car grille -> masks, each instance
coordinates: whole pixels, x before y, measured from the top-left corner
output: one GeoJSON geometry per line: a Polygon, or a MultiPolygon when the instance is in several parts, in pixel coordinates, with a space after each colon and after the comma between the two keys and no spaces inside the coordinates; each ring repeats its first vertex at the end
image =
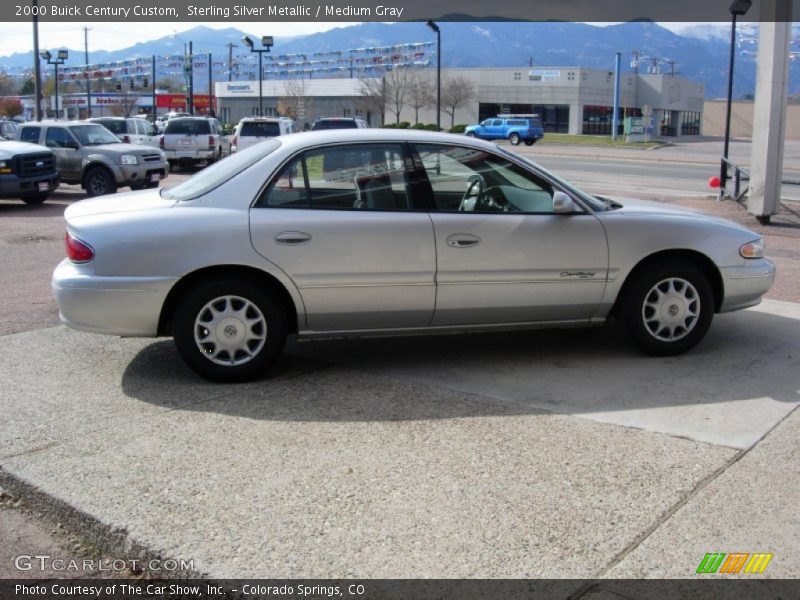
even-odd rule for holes
{"type": "Polygon", "coordinates": [[[161,160],[161,158],[160,154],[145,154],[147,155],[142,155],[142,158],[144,162],[157,162],[161,160]]]}
{"type": "Polygon", "coordinates": [[[25,155],[17,157],[17,176],[21,178],[34,177],[40,175],[52,174],[55,170],[55,159],[54,155],[47,153],[41,154],[25,155]]]}

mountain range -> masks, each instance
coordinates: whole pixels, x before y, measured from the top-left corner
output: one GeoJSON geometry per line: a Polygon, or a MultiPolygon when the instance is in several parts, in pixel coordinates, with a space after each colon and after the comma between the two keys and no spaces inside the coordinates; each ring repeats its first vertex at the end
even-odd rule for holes
{"type": "MultiPolygon", "coordinates": [[[[623,54],[623,70],[630,70],[634,52],[643,56],[663,59],[657,64],[662,73],[673,72],[704,84],[709,98],[723,97],[726,92],[730,28],[705,24],[688,28],[679,34],[652,22],[640,21],[604,26],[567,22],[467,22],[454,20],[440,23],[442,39],[442,62],[444,67],[509,67],[578,66],[612,70],[617,51],[623,54]]],[[[422,23],[364,23],[293,38],[276,37],[273,52],[284,54],[317,52],[399,44],[432,40],[432,32],[422,23]]],[[[180,33],[180,39],[171,36],[144,42],[116,51],[91,51],[90,62],[110,62],[140,56],[182,54],[184,40],[192,40],[195,51],[227,58],[227,42],[238,44],[237,53],[247,52],[240,40],[245,33],[235,28],[217,29],[200,26],[180,33]]],[[[738,98],[755,93],[756,30],[753,25],[740,28],[735,77],[734,96],[738,98]]],[[[12,72],[30,67],[30,53],[18,53],[0,58],[0,69],[12,72]]],[[[790,95],[800,94],[800,58],[792,60],[790,68],[790,95]]],[[[264,23],[262,33],[248,33],[254,40],[274,32],[276,25],[264,23]]],[[[644,74],[653,64],[652,60],[640,59],[639,72],[644,74]]],[[[72,56],[83,57],[83,48],[69,49],[72,56]]],[[[800,37],[800,29],[795,25],[795,37],[800,37]]]]}

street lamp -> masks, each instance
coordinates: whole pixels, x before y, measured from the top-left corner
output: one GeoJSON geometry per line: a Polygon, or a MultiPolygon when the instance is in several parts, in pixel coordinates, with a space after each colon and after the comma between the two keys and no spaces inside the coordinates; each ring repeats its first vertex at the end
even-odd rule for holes
{"type": "Polygon", "coordinates": [[[54,66],[55,85],[54,90],[56,116],[58,113],[58,109],[59,105],[58,100],[58,66],[64,63],[68,58],[68,51],[64,49],[57,50],[57,54],[55,60],[51,53],[46,50],[40,53],[40,57],[49,64],[54,66]]]}
{"type": "Polygon", "coordinates": [[[250,50],[252,52],[258,53],[259,61],[259,69],[258,73],[259,85],[259,116],[263,116],[263,79],[262,54],[265,52],[269,53],[271,48],[274,44],[273,36],[262,36],[261,41],[263,48],[255,48],[254,41],[248,36],[246,35],[242,37],[242,41],[250,50]]]}
{"type": "Polygon", "coordinates": [[[730,54],[729,60],[728,81],[725,133],[723,156],[721,163],[720,182],[720,199],[724,193],[727,179],[728,169],[728,163],[732,109],[733,83],[736,42],[736,31],[737,17],[745,15],[752,6],[752,0],[735,0],[728,9],[732,16],[731,27],[730,54]]]}
{"type": "Polygon", "coordinates": [[[436,119],[437,131],[441,130],[440,124],[441,106],[441,34],[439,26],[432,20],[427,21],[427,26],[436,33],[437,37],[437,102],[436,106],[437,110],[436,119]]]}

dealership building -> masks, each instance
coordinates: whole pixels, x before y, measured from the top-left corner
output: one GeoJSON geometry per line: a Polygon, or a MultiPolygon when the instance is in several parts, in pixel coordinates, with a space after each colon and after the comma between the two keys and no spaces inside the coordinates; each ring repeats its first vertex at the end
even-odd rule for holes
{"type": "MultiPolygon", "coordinates": [[[[468,124],[501,114],[540,114],[547,132],[599,135],[611,135],[614,89],[614,72],[576,67],[548,67],[544,68],[484,68],[442,69],[442,81],[459,76],[472,82],[475,96],[456,109],[454,123],[468,124]]],[[[705,92],[703,85],[675,75],[623,72],[620,81],[620,125],[626,117],[641,117],[644,106],[652,109],[653,134],[662,138],[700,134],[705,92]]],[[[299,129],[319,117],[364,117],[372,127],[381,125],[382,115],[366,108],[362,91],[364,86],[359,79],[338,78],[334,79],[312,78],[302,82],[303,108],[297,122],[299,129]]],[[[257,115],[259,110],[259,81],[254,81],[216,82],[217,113],[223,122],[236,122],[243,117],[257,115]]],[[[289,96],[298,96],[297,84],[281,80],[264,80],[261,95],[265,115],[277,115],[289,96]]],[[[431,123],[436,121],[435,108],[419,108],[419,122],[431,123]]],[[[436,70],[421,70],[414,72],[427,80],[431,89],[435,90],[436,70]]],[[[400,112],[400,121],[415,122],[415,110],[408,103],[400,112]]],[[[397,118],[388,103],[385,120],[393,123],[397,118]]],[[[452,118],[442,110],[441,125],[448,128],[452,118]]]]}

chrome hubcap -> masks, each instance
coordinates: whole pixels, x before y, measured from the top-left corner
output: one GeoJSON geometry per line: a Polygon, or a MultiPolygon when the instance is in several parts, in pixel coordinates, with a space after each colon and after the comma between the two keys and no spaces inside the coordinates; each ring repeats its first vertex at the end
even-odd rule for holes
{"type": "Polygon", "coordinates": [[[267,325],[263,314],[257,306],[247,299],[237,296],[222,296],[209,301],[198,313],[194,327],[194,335],[197,346],[203,355],[214,363],[226,366],[234,366],[244,364],[250,361],[263,349],[267,336],[267,325]]]}
{"type": "Polygon", "coordinates": [[[696,326],[700,313],[700,300],[698,292],[690,282],[680,278],[670,278],[662,281],[653,286],[646,296],[643,304],[642,313],[645,326],[649,333],[659,341],[672,342],[678,341],[688,335],[696,326]]]}

